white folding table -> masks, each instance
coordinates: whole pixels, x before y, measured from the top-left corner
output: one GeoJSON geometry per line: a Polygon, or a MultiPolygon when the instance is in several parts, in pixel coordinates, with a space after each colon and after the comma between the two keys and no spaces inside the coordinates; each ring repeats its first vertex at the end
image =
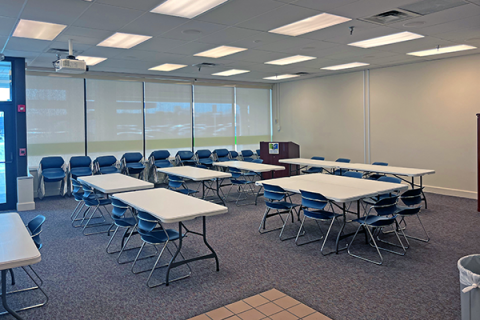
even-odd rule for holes
{"type": "Polygon", "coordinates": [[[230,167],[236,168],[240,170],[247,171],[255,172],[256,173],[271,172],[273,178],[274,171],[278,171],[285,170],[286,167],[267,164],[260,163],[256,163],[244,161],[226,161],[224,162],[214,162],[213,165],[215,166],[227,168],[230,167]]]}
{"type": "Polygon", "coordinates": [[[21,267],[34,264],[41,261],[41,255],[24,224],[18,213],[10,212],[12,213],[4,213],[0,214],[0,266],[2,281],[2,303],[7,312],[9,313],[17,319],[22,319],[17,313],[8,306],[6,298],[6,281],[7,271],[12,268],[21,267]]]}
{"type": "Polygon", "coordinates": [[[211,253],[209,254],[196,257],[185,260],[175,261],[182,247],[182,237],[179,237],[177,249],[169,263],[166,273],[166,284],[168,287],[170,270],[190,262],[207,259],[215,259],[216,265],[216,270],[219,271],[219,261],[216,253],[207,241],[206,234],[206,216],[212,216],[227,213],[228,209],[227,207],[178,193],[164,188],[160,189],[147,190],[116,194],[111,196],[121,201],[138,210],[144,211],[156,217],[161,223],[178,223],[178,231],[180,235],[184,234],[183,229],[187,230],[185,234],[189,233],[202,236],[204,243],[211,253]],[[185,221],[191,220],[198,217],[202,217],[203,221],[203,233],[196,232],[188,229],[184,224],[185,221]]]}
{"type": "Polygon", "coordinates": [[[388,193],[402,191],[408,189],[408,185],[385,182],[332,175],[320,174],[310,174],[291,177],[267,180],[268,181],[258,181],[256,185],[268,184],[278,186],[289,192],[300,193],[300,190],[308,191],[322,194],[328,199],[341,205],[343,216],[343,224],[337,236],[336,245],[336,252],[339,253],[338,245],[340,240],[351,235],[349,234],[341,236],[346,224],[346,214],[347,212],[346,203],[357,201],[357,215],[360,215],[360,200],[366,198],[388,193]]]}
{"type": "Polygon", "coordinates": [[[199,181],[202,182],[202,198],[206,200],[205,194],[205,190],[208,189],[215,191],[218,197],[225,207],[225,202],[220,193],[220,189],[222,185],[221,181],[226,178],[230,178],[232,174],[224,172],[188,166],[180,166],[178,167],[162,168],[158,168],[157,171],[166,174],[176,175],[177,176],[195,181],[199,181]],[[209,180],[215,180],[216,188],[212,188],[211,186],[206,186],[205,182],[209,180]]]}
{"type": "Polygon", "coordinates": [[[78,178],[79,181],[86,184],[95,189],[105,194],[111,194],[116,193],[133,191],[154,188],[154,184],[149,182],[148,182],[119,173],[115,173],[113,174],[97,175],[82,177],[78,178]]]}

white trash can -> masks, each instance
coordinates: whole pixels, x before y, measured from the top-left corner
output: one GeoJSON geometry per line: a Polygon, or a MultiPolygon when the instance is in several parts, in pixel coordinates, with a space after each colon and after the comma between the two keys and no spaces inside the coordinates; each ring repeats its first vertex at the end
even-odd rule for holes
{"type": "Polygon", "coordinates": [[[460,276],[461,302],[461,320],[480,320],[480,254],[474,254],[459,259],[457,265],[459,270],[460,276]]]}

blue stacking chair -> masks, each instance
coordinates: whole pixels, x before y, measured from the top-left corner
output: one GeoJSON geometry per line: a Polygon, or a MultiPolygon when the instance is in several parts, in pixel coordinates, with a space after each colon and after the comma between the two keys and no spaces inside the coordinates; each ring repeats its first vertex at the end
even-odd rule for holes
{"type": "Polygon", "coordinates": [[[123,173],[127,175],[133,175],[138,174],[139,178],[143,178],[143,174],[145,169],[145,167],[143,159],[143,155],[139,152],[129,152],[131,153],[126,153],[122,156],[121,161],[123,169],[123,173]]]}
{"type": "MultiPolygon", "coordinates": [[[[308,174],[321,173],[323,172],[323,168],[321,167],[311,167],[304,170],[302,171],[303,173],[308,174]]],[[[317,160],[324,160],[324,157],[321,157],[315,156],[310,159],[317,160]]]]}
{"type": "MultiPolygon", "coordinates": [[[[384,176],[384,174],[376,173],[372,173],[367,175],[368,179],[375,180],[379,179],[380,177],[384,176]]],[[[373,162],[372,165],[384,166],[388,166],[388,163],[384,162],[373,162]]]]}
{"type": "Polygon", "coordinates": [[[186,185],[184,181],[181,177],[174,175],[168,175],[168,189],[187,195],[193,195],[199,192],[198,190],[189,189],[186,185]]]}
{"type": "Polygon", "coordinates": [[[296,245],[300,246],[306,244],[318,241],[324,239],[320,250],[323,256],[332,253],[333,251],[324,254],[323,250],[333,225],[337,218],[342,215],[334,212],[333,203],[321,194],[302,190],[300,190],[302,199],[300,210],[300,212],[303,212],[303,217],[299,231],[295,240],[296,245]],[[298,242],[302,230],[306,233],[304,226],[306,218],[314,220],[322,236],[312,240],[301,243],[298,242]],[[320,226],[319,221],[324,222],[331,222],[325,235],[320,226]],[[331,211],[325,210],[328,204],[331,211]]]}
{"type": "Polygon", "coordinates": [[[363,173],[360,172],[348,171],[343,174],[344,177],[358,178],[361,179],[363,178],[363,173]]]}
{"type": "MultiPolygon", "coordinates": [[[[384,198],[388,198],[394,196],[394,194],[392,193],[385,193],[387,194],[382,194],[378,196],[374,197],[368,198],[363,199],[363,202],[371,205],[375,203],[379,200],[384,198]]],[[[401,179],[395,177],[383,176],[378,179],[376,181],[393,183],[399,184],[401,183],[401,179]]]]}
{"type": "MultiPolygon", "coordinates": [[[[243,174],[241,170],[233,167],[229,167],[229,172],[231,175],[230,180],[232,187],[237,187],[238,195],[238,196],[235,203],[238,205],[238,202],[246,199],[248,191],[245,188],[248,186],[250,188],[250,192],[254,195],[255,195],[254,190],[251,186],[255,183],[251,180],[246,179],[244,174],[243,174]],[[245,194],[245,198],[241,199],[242,194],[245,194]]],[[[230,188],[228,192],[226,197],[228,198],[232,188],[230,188]]]]}
{"type": "Polygon", "coordinates": [[[429,242],[430,238],[420,218],[419,214],[421,210],[422,194],[424,188],[416,188],[405,191],[399,198],[403,201],[404,205],[397,205],[398,210],[396,214],[400,217],[399,225],[405,224],[402,230],[406,230],[406,223],[405,218],[413,216],[417,217],[425,235],[425,238],[421,238],[412,236],[408,234],[404,233],[406,238],[407,244],[407,248],[409,247],[408,238],[424,242],[429,242]]]}
{"type": "Polygon", "coordinates": [[[405,255],[406,251],[406,248],[403,244],[397,231],[398,230],[404,235],[403,231],[398,225],[396,212],[398,211],[396,204],[399,196],[394,196],[387,198],[383,198],[370,207],[365,216],[355,220],[359,225],[348,247],[348,253],[352,256],[379,265],[383,264],[383,257],[379,251],[382,250],[399,255],[405,255]],[[357,254],[353,254],[351,250],[354,241],[359,232],[363,227],[368,236],[370,245],[376,249],[380,259],[379,261],[372,260],[361,256],[357,254]],[[390,226],[392,227],[400,246],[380,239],[379,236],[383,229],[390,226]],[[403,249],[401,252],[392,250],[379,246],[375,240],[375,237],[382,242],[401,247],[403,249]],[[371,215],[373,208],[376,211],[377,215],[371,215]]]}
{"type": "Polygon", "coordinates": [[[88,156],[74,156],[70,158],[69,165],[69,171],[73,179],[77,179],[78,177],[89,176],[93,174],[91,166],[92,162],[91,158],[88,156]]]}
{"type": "MultiPolygon", "coordinates": [[[[351,160],[346,158],[339,158],[334,162],[349,163],[350,163],[351,160]]],[[[338,169],[334,171],[334,174],[337,175],[341,175],[347,171],[349,170],[342,169],[338,169]]]]}
{"type": "Polygon", "coordinates": [[[119,168],[118,167],[118,162],[115,156],[111,155],[107,156],[103,156],[97,157],[94,161],[94,166],[95,174],[106,174],[119,173],[121,172],[119,168]]]}
{"type": "MultiPolygon", "coordinates": [[[[131,271],[135,274],[137,274],[151,270],[135,271],[135,266],[144,247],[147,243],[154,246],[159,245],[163,245],[163,246],[153,266],[147,279],[147,287],[152,288],[164,284],[164,282],[152,285],[150,282],[152,275],[155,270],[166,248],[173,257],[172,253],[168,247],[168,243],[172,242],[177,249],[177,247],[174,241],[180,238],[179,232],[173,229],[164,229],[156,218],[148,213],[143,211],[138,211],[138,224],[137,229],[143,242],[132,265],[131,271]]],[[[176,281],[190,276],[191,272],[190,266],[187,264],[189,270],[188,274],[169,281],[170,282],[176,281]]],[[[168,264],[164,264],[158,268],[160,268],[168,266],[168,264]]],[[[183,259],[185,259],[180,251],[179,252],[183,259]]]]}
{"type": "Polygon", "coordinates": [[[212,154],[210,150],[206,149],[201,149],[203,150],[197,150],[195,154],[197,159],[197,167],[204,168],[211,168],[213,164],[213,159],[211,158],[212,154]]]}
{"type": "Polygon", "coordinates": [[[86,184],[82,183],[82,187],[84,192],[83,196],[83,200],[85,205],[87,209],[82,220],[81,221],[79,226],[83,226],[83,234],[87,236],[88,235],[98,234],[102,233],[109,232],[113,224],[108,224],[102,211],[102,207],[106,210],[107,205],[111,204],[111,199],[107,198],[100,198],[95,192],[93,188],[86,184]],[[86,229],[93,227],[103,226],[104,225],[108,225],[109,227],[107,230],[98,232],[89,233],[85,233],[86,229]],[[90,224],[91,220],[99,218],[102,218],[103,221],[90,224]],[[97,211],[100,213],[100,216],[96,218],[93,217],[97,211]],[[86,220],[85,224],[82,223],[86,220]]]}
{"type": "Polygon", "coordinates": [[[229,151],[229,156],[230,160],[234,161],[237,160],[238,160],[239,155],[237,151],[235,151],[231,150],[233,151],[229,151]]]}
{"type": "Polygon", "coordinates": [[[227,149],[215,149],[213,152],[213,153],[215,160],[215,161],[220,162],[230,161],[229,152],[227,149]]]}
{"type": "Polygon", "coordinates": [[[289,193],[282,188],[278,186],[263,183],[265,203],[266,205],[266,210],[261,221],[260,225],[258,230],[260,234],[271,232],[277,230],[281,230],[279,237],[281,241],[291,239],[296,237],[294,236],[283,239],[282,237],[286,224],[290,217],[294,223],[294,211],[299,215],[296,211],[297,204],[292,203],[290,197],[289,193]],[[282,227],[266,230],[266,220],[269,218],[278,215],[283,223],[282,227]],[[285,220],[283,219],[282,214],[286,214],[285,220]],[[269,213],[274,209],[275,213],[269,213]]]}
{"type": "Polygon", "coordinates": [[[241,153],[243,161],[252,162],[255,158],[253,151],[249,150],[242,150],[241,153]]]}
{"type": "Polygon", "coordinates": [[[73,226],[75,226],[74,224],[76,221],[80,221],[81,220],[77,219],[78,216],[84,207],[85,205],[83,200],[83,196],[84,192],[83,191],[82,184],[77,181],[76,179],[72,179],[72,188],[73,186],[72,194],[77,204],[74,210],[71,215],[72,225],[73,226]]]}
{"type": "Polygon", "coordinates": [[[184,165],[192,166],[196,166],[197,162],[195,155],[192,151],[185,150],[183,151],[178,151],[175,157],[177,165],[186,166],[184,165]]]}
{"type": "Polygon", "coordinates": [[[256,151],[256,155],[259,159],[261,157],[260,153],[261,151],[262,150],[258,149],[256,151]]]}
{"type": "Polygon", "coordinates": [[[38,194],[40,199],[43,199],[45,192],[45,183],[55,183],[61,181],[61,185],[60,190],[62,196],[66,195],[65,194],[65,183],[66,173],[64,168],[65,162],[63,158],[59,156],[53,156],[49,157],[45,157],[40,161],[39,168],[40,183],[39,185],[38,194]]]}
{"type": "Polygon", "coordinates": [[[171,153],[167,150],[156,150],[158,151],[153,151],[150,155],[148,159],[149,165],[149,169],[150,171],[148,179],[149,181],[153,181],[155,183],[159,183],[157,172],[157,168],[166,168],[171,167],[173,166],[169,159],[171,153]]]}
{"type": "MultiPolygon", "coordinates": [[[[252,178],[250,179],[253,181],[254,181],[256,177],[260,177],[261,180],[261,173],[252,171],[250,171],[242,174],[246,177],[252,178]]],[[[259,164],[263,163],[263,159],[255,159],[251,162],[254,163],[259,163],[259,164]]]]}

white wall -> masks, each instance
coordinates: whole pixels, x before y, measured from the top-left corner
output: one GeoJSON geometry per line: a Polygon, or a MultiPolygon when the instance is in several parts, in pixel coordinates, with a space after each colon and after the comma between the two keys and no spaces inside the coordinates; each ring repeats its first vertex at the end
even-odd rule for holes
{"type": "Polygon", "coordinates": [[[364,90],[363,71],[286,83],[277,86],[273,89],[278,96],[279,104],[274,100],[274,118],[279,110],[281,130],[277,131],[275,125],[273,139],[279,141],[293,141],[301,144],[301,157],[324,156],[329,160],[335,160],[338,156],[351,158],[353,162],[362,162],[370,157],[371,161],[384,161],[392,165],[436,170],[436,174],[423,178],[428,191],[473,198],[476,198],[476,115],[480,110],[480,54],[378,69],[372,69],[368,78],[370,85],[370,105],[366,104],[367,116],[370,120],[370,127],[366,126],[365,133],[370,132],[370,147],[363,150],[364,140],[363,96],[364,90]]]}

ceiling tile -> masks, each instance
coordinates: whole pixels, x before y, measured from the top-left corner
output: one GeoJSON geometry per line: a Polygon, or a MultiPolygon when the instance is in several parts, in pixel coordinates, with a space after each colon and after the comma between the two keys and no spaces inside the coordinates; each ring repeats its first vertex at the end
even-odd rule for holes
{"type": "Polygon", "coordinates": [[[167,32],[162,34],[162,37],[167,38],[189,41],[200,39],[200,38],[220,30],[227,27],[224,25],[210,23],[199,21],[192,20],[188,22],[167,32]],[[196,30],[201,31],[198,33],[185,33],[185,30],[196,30]]]}
{"type": "Polygon", "coordinates": [[[290,38],[283,41],[279,41],[257,47],[255,48],[258,50],[270,51],[277,52],[284,52],[284,50],[286,50],[294,48],[301,48],[306,46],[313,41],[310,39],[301,38],[295,37],[290,37],[290,38]]]}
{"type": "Polygon", "coordinates": [[[476,29],[461,29],[456,31],[438,34],[435,35],[435,38],[443,39],[446,40],[453,41],[460,44],[464,43],[470,39],[480,39],[480,30],[476,29]]]}
{"type": "MultiPolygon", "coordinates": [[[[68,50],[68,42],[64,41],[52,41],[44,51],[51,49],[49,48],[66,49],[68,50]]],[[[92,47],[92,45],[88,44],[73,43],[73,48],[76,53],[77,51],[77,55],[81,54],[85,51],[92,47]]],[[[50,54],[52,58],[55,58],[55,54],[50,54]]],[[[67,56],[66,55],[65,53],[62,57],[63,57],[67,56]]]]}
{"type": "Polygon", "coordinates": [[[215,47],[216,46],[208,43],[194,42],[189,42],[185,44],[180,46],[165,48],[163,51],[167,53],[175,53],[185,55],[191,55],[211,49],[215,47]]]}
{"type": "Polygon", "coordinates": [[[298,6],[300,6],[304,7],[321,11],[327,12],[332,9],[350,4],[359,1],[357,0],[324,0],[320,1],[316,0],[297,0],[294,4],[298,6]]]}
{"type": "Polygon", "coordinates": [[[263,45],[272,43],[285,40],[293,38],[288,36],[276,34],[265,32],[260,32],[252,36],[236,41],[232,42],[231,45],[250,49],[259,47],[263,45]]]}
{"type": "Polygon", "coordinates": [[[4,49],[3,48],[8,37],[6,36],[0,36],[0,48],[4,49]]]}
{"type": "Polygon", "coordinates": [[[418,39],[401,43],[394,44],[388,45],[382,47],[383,50],[388,51],[400,53],[405,53],[435,48],[439,45],[443,47],[444,46],[449,46],[457,44],[449,41],[433,37],[426,37],[424,38],[418,39]]]}
{"type": "Polygon", "coordinates": [[[0,0],[0,6],[1,10],[0,14],[1,16],[5,16],[17,18],[25,1],[23,0],[0,0]]]}
{"type": "Polygon", "coordinates": [[[218,31],[199,39],[201,41],[206,43],[219,44],[227,44],[247,38],[253,37],[261,32],[243,28],[233,27],[229,27],[222,30],[218,31]]]}
{"type": "Polygon", "coordinates": [[[386,11],[408,4],[418,2],[418,0],[360,0],[341,7],[332,8],[329,13],[335,14],[352,18],[361,18],[379,14],[386,11]]]}
{"type": "Polygon", "coordinates": [[[278,8],[267,13],[257,16],[256,17],[238,24],[237,26],[257,30],[264,31],[268,31],[291,23],[316,15],[320,13],[319,11],[292,5],[286,5],[278,8]]]}
{"type": "Polygon", "coordinates": [[[105,47],[92,46],[92,47],[83,52],[83,55],[88,56],[104,57],[108,58],[112,58],[126,50],[126,49],[115,48],[105,47]]]}
{"type": "Polygon", "coordinates": [[[250,62],[263,63],[267,61],[278,59],[285,57],[285,54],[281,53],[275,53],[266,51],[254,50],[248,50],[246,51],[240,52],[233,55],[229,56],[229,59],[233,60],[244,61],[250,62]]]}
{"type": "Polygon", "coordinates": [[[115,59],[136,60],[134,61],[146,61],[150,62],[153,61],[157,61],[158,59],[162,54],[163,53],[151,51],[145,51],[134,49],[130,49],[123,52],[122,52],[115,56],[115,59]]]}
{"type": "Polygon", "coordinates": [[[331,48],[339,45],[339,44],[331,42],[319,41],[311,41],[310,39],[310,41],[302,46],[287,48],[288,49],[276,50],[279,52],[290,54],[299,54],[309,56],[316,56],[315,52],[319,51],[323,49],[331,48]]]}
{"type": "Polygon", "coordinates": [[[133,21],[124,26],[121,30],[121,32],[150,35],[155,36],[159,35],[189,22],[191,20],[183,18],[171,16],[156,14],[148,12],[141,16],[140,18],[133,21]]]}
{"type": "MultiPolygon", "coordinates": [[[[15,57],[24,57],[28,65],[40,54],[36,52],[23,51],[13,50],[5,50],[4,53],[6,56],[15,57]]],[[[46,62],[44,66],[48,67],[52,67],[52,61],[54,60],[50,60],[48,64],[46,62]]]]}
{"type": "Polygon", "coordinates": [[[129,0],[96,0],[96,3],[106,4],[109,5],[127,8],[141,10],[145,11],[149,11],[153,9],[157,6],[163,1],[161,0],[137,0],[133,1],[129,0]]]}
{"type": "Polygon", "coordinates": [[[32,39],[13,37],[11,37],[9,41],[8,40],[7,49],[10,50],[22,51],[35,52],[43,52],[45,48],[46,48],[50,45],[51,41],[32,39]]]}
{"type": "Polygon", "coordinates": [[[234,25],[243,21],[250,19],[284,5],[283,3],[272,0],[244,0],[240,1],[236,0],[234,1],[230,1],[194,19],[199,20],[228,25],[234,25]]]}
{"type": "Polygon", "coordinates": [[[1,17],[0,15],[0,36],[10,36],[10,35],[17,20],[17,19],[12,18],[8,17],[1,17]]]}
{"type": "Polygon", "coordinates": [[[480,6],[480,0],[466,0],[472,3],[474,3],[480,6]]]}
{"type": "Polygon", "coordinates": [[[53,23],[64,24],[66,25],[77,19],[87,8],[92,5],[90,2],[80,1],[50,0],[37,0],[33,1],[28,1],[21,16],[22,19],[36,20],[53,23]]]}
{"type": "Polygon", "coordinates": [[[136,50],[151,51],[164,52],[171,49],[187,44],[189,42],[180,40],[170,39],[155,37],[136,46],[135,47],[136,50]]]}
{"type": "Polygon", "coordinates": [[[126,9],[107,5],[97,4],[95,3],[89,7],[73,25],[75,26],[106,30],[115,31],[139,17],[144,12],[131,9],[126,9]]]}

